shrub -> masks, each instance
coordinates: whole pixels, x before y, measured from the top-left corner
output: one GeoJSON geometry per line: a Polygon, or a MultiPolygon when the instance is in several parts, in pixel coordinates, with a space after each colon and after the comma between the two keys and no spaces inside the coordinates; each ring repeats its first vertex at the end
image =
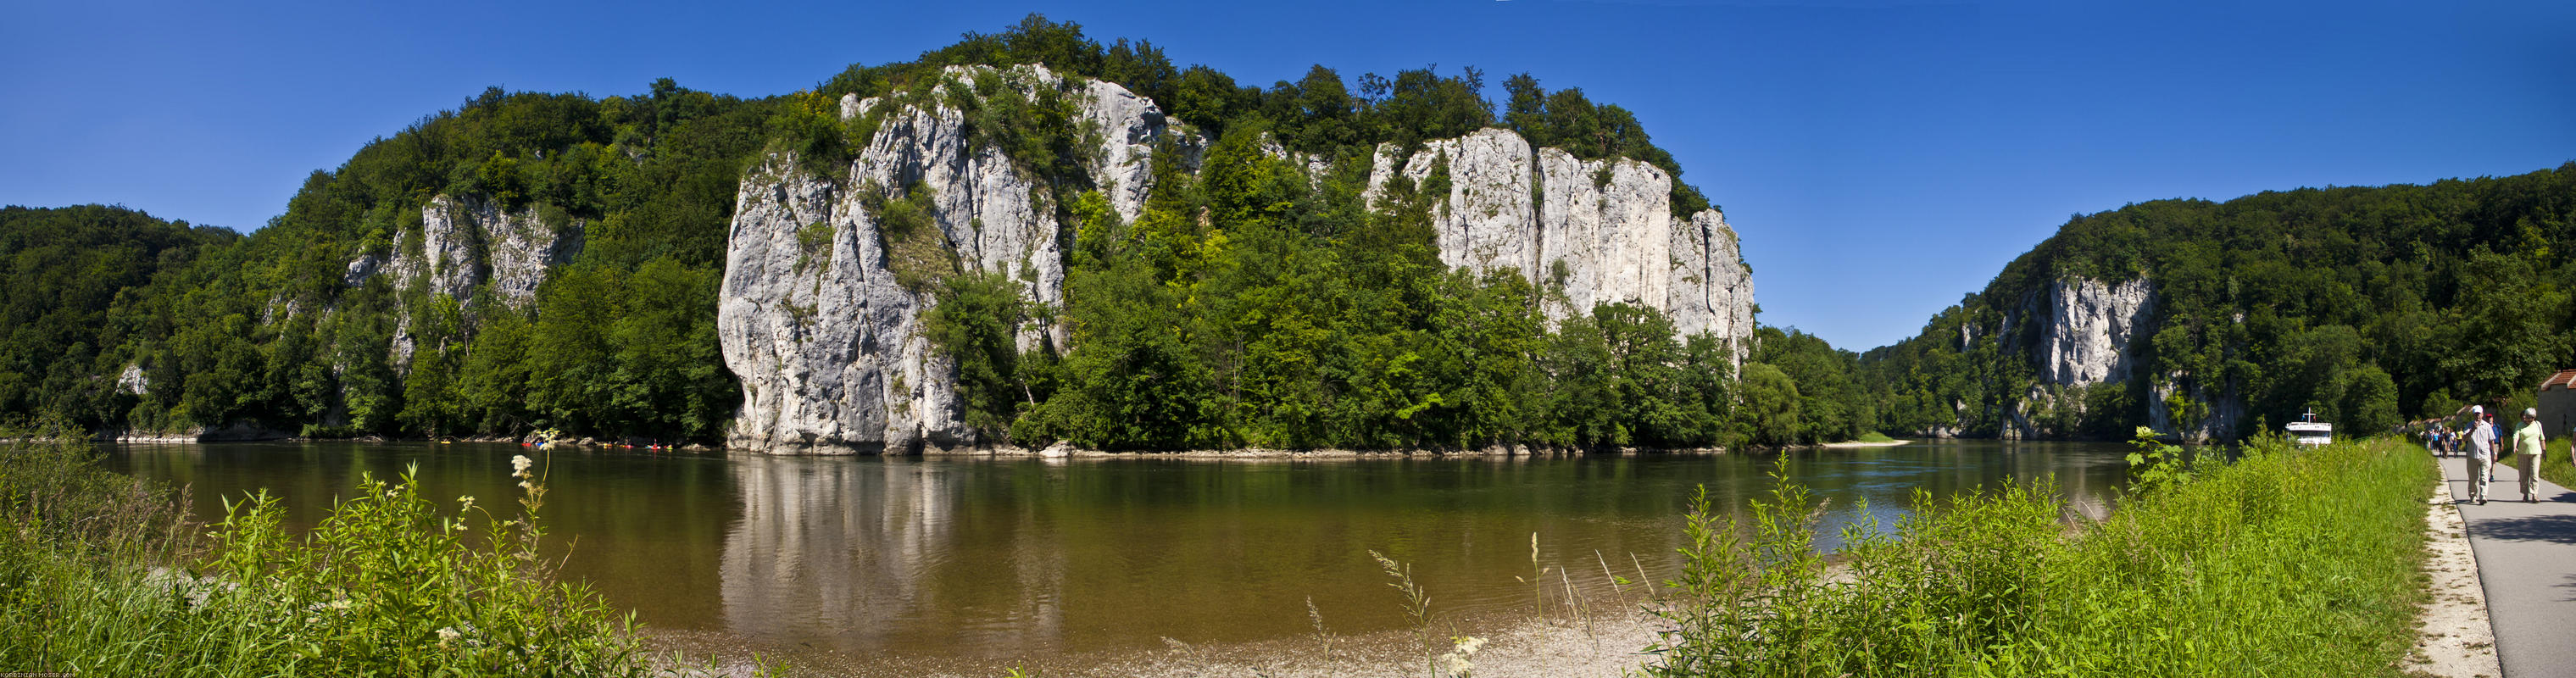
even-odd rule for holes
{"type": "Polygon", "coordinates": [[[633,622],[579,584],[557,583],[539,550],[544,487],[524,465],[520,510],[507,519],[476,507],[470,497],[452,514],[420,495],[409,474],[394,484],[366,477],[307,535],[288,534],[279,502],[260,493],[228,505],[228,516],[207,539],[183,522],[169,494],[97,467],[96,454],[78,439],[0,434],[0,541],[0,667],[81,675],[556,676],[633,676],[672,672],[669,664],[645,652],[633,622]]]}

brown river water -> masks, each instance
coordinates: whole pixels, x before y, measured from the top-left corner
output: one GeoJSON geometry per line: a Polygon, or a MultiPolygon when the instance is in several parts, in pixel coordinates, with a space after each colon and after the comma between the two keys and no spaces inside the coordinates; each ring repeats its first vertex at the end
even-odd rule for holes
{"type": "MultiPolygon", "coordinates": [[[[1771,491],[1780,472],[1830,501],[1819,544],[1830,550],[1840,526],[1868,514],[1890,524],[1911,509],[1917,488],[1937,497],[2001,483],[2054,479],[2069,502],[2099,508],[2122,482],[2124,445],[1941,441],[1899,446],[1711,456],[1646,455],[1557,458],[1370,458],[1333,460],[965,457],[801,457],[558,449],[548,459],[547,527],[572,546],[564,570],[653,628],[750,646],[837,657],[977,661],[1157,649],[1169,638],[1188,643],[1247,643],[1311,634],[1308,600],[1336,634],[1408,628],[1402,600],[1368,554],[1372,549],[1409,564],[1440,614],[1458,618],[1526,612],[1532,603],[1532,532],[1550,583],[1588,591],[1612,588],[1610,574],[1661,581],[1677,573],[1683,511],[1694,489],[1704,485],[1719,510],[1737,511],[1771,491]]],[[[314,443],[110,446],[111,466],[150,479],[191,486],[196,515],[210,523],[223,518],[222,499],[264,488],[290,508],[288,524],[307,528],[365,473],[391,479],[413,464],[427,497],[475,496],[486,507],[511,507],[510,457],[528,451],[514,444],[314,443]]]]}

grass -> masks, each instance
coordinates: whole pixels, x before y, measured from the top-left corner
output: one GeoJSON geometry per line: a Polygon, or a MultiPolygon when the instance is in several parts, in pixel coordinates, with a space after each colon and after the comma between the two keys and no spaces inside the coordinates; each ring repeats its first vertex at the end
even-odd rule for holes
{"type": "Polygon", "coordinates": [[[551,564],[538,556],[544,483],[528,463],[515,469],[523,480],[515,516],[505,520],[461,497],[453,502],[422,497],[410,480],[363,479],[308,535],[292,535],[281,526],[282,507],[262,494],[227,502],[230,516],[208,533],[185,521],[173,494],[98,467],[99,453],[75,437],[0,430],[0,540],[0,667],[70,675],[133,676],[641,676],[696,671],[646,651],[631,619],[582,586],[554,581],[551,564]]]}
{"type": "MultiPolygon", "coordinates": [[[[1687,520],[1684,573],[1667,590],[1677,601],[1660,613],[1668,630],[1645,673],[1657,676],[1955,676],[2036,675],[2133,676],[2222,675],[2394,676],[2414,641],[2415,604],[2422,600],[2423,494],[2439,476],[2421,449],[2387,440],[2347,442],[2315,450],[2295,450],[2276,438],[2254,442],[2234,464],[2201,468],[2123,498],[2120,510],[2101,523],[2070,523],[2049,485],[2017,486],[1937,500],[1918,493],[1917,511],[1890,530],[1856,525],[1843,534],[1847,546],[1832,568],[1813,548],[1817,501],[1785,477],[1770,499],[1739,515],[1712,511],[1702,495],[1687,520]]],[[[2141,460],[2178,457],[2150,448],[2141,460]]]]}
{"type": "Polygon", "coordinates": [[[1875,443],[1889,443],[1898,442],[1898,440],[1876,431],[1872,431],[1864,433],[1856,438],[1854,442],[1875,443]]]}

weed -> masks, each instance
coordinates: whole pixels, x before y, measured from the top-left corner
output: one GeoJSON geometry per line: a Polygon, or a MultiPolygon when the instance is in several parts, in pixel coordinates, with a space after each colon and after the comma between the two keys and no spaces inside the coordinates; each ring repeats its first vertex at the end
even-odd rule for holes
{"type": "Polygon", "coordinates": [[[1431,598],[1414,580],[1410,566],[1393,560],[1374,550],[1369,550],[1371,557],[1379,563],[1383,572],[1393,580],[1388,585],[1403,594],[1407,601],[1406,608],[1408,615],[1413,618],[1417,637],[1433,676],[1437,678],[1440,670],[1439,663],[1432,653],[1433,649],[1430,638],[1429,613],[1431,598]]]}

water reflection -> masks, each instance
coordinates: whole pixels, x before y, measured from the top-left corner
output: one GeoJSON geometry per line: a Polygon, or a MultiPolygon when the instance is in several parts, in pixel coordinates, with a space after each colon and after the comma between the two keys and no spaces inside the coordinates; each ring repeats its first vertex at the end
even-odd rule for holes
{"type": "MultiPolygon", "coordinates": [[[[1155,648],[1165,636],[1193,643],[1255,640],[1307,634],[1309,598],[1337,634],[1400,628],[1408,623],[1368,550],[1410,563],[1444,617],[1527,613],[1530,534],[1541,535],[1539,564],[1567,574],[1580,589],[1607,590],[1609,575],[1662,580],[1675,574],[1681,512],[1695,488],[1707,487],[1713,507],[1739,516],[1774,487],[1773,475],[1795,479],[1829,502],[1818,545],[1832,550],[1840,526],[1869,518],[1892,526],[1924,496],[1940,497],[2001,482],[2053,478],[2069,503],[2099,508],[2121,480],[2120,446],[1972,441],[1775,455],[1282,461],[837,458],[558,452],[552,462],[548,525],[573,548],[565,570],[654,626],[718,632],[770,647],[809,647],[858,656],[1019,657],[1088,650],[1155,648]]],[[[198,515],[221,518],[219,497],[264,487],[291,507],[289,524],[305,528],[364,472],[387,478],[414,463],[429,497],[510,497],[509,445],[266,444],[125,447],[110,458],[125,471],[195,486],[198,515]]]]}

